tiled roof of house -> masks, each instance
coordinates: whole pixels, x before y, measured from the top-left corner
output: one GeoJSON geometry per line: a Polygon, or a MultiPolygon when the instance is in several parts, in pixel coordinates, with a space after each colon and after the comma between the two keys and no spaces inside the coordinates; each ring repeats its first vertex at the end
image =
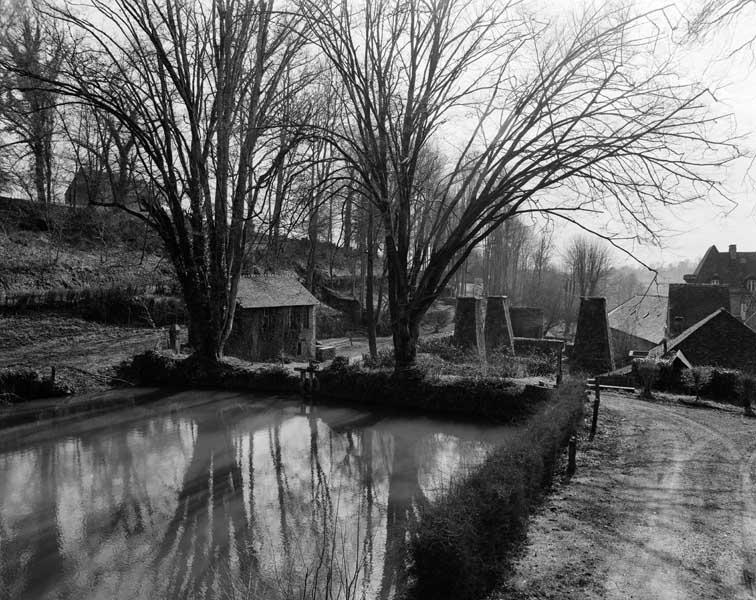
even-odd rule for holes
{"type": "Polygon", "coordinates": [[[243,308],[264,308],[318,305],[319,301],[296,279],[292,276],[286,275],[266,275],[245,276],[240,278],[237,296],[237,302],[243,308]]]}
{"type": "Polygon", "coordinates": [[[664,337],[667,317],[668,297],[659,295],[640,294],[632,297],[608,313],[609,324],[611,328],[621,331],[653,343],[660,343],[664,337]]]}
{"type": "Polygon", "coordinates": [[[724,313],[737,321],[738,320],[733,317],[724,308],[720,308],[685,330],[674,338],[668,341],[667,346],[667,354],[669,354],[695,333],[703,328],[721,314],[724,313]]]}

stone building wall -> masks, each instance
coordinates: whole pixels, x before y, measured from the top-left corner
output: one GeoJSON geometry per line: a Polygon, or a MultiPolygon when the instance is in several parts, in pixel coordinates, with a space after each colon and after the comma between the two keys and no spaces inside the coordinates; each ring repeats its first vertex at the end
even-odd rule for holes
{"type": "Polygon", "coordinates": [[[247,360],[256,361],[274,360],[280,358],[282,353],[286,356],[308,359],[315,357],[315,306],[293,306],[250,309],[237,308],[233,330],[226,346],[226,354],[247,360]]]}

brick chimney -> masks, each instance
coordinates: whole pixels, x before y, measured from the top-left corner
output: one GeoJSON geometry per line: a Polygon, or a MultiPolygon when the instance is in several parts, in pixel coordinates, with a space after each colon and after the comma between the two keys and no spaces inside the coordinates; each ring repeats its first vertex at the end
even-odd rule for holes
{"type": "Polygon", "coordinates": [[[731,264],[735,264],[737,259],[737,249],[735,244],[731,244],[733,245],[729,245],[729,260],[731,264]]]}

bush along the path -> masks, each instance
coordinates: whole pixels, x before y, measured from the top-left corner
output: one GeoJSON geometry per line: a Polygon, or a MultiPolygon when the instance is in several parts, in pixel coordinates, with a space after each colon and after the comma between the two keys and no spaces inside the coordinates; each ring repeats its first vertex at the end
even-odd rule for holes
{"type": "Polygon", "coordinates": [[[61,396],[71,393],[69,389],[58,384],[50,378],[42,377],[37,371],[27,368],[0,368],[0,403],[7,404],[12,404],[40,398],[47,398],[61,396]]]}
{"type": "Polygon", "coordinates": [[[418,600],[434,599],[478,600],[490,593],[505,574],[512,556],[524,538],[530,511],[541,498],[550,484],[557,456],[582,420],[584,400],[584,381],[568,380],[555,395],[522,429],[489,456],[482,466],[467,477],[452,483],[448,493],[424,510],[420,517],[418,529],[412,541],[412,586],[408,597],[418,600]]]}

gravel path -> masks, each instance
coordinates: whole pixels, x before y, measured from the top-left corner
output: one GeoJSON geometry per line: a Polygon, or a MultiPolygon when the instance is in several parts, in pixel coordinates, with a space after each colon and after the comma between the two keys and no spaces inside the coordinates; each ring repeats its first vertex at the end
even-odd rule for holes
{"type": "Polygon", "coordinates": [[[731,407],[715,410],[646,402],[613,394],[603,395],[599,435],[594,443],[582,442],[578,457],[578,471],[571,481],[560,486],[533,520],[526,549],[516,564],[515,572],[496,598],[715,599],[756,598],[756,420],[747,419],[731,407]]]}

